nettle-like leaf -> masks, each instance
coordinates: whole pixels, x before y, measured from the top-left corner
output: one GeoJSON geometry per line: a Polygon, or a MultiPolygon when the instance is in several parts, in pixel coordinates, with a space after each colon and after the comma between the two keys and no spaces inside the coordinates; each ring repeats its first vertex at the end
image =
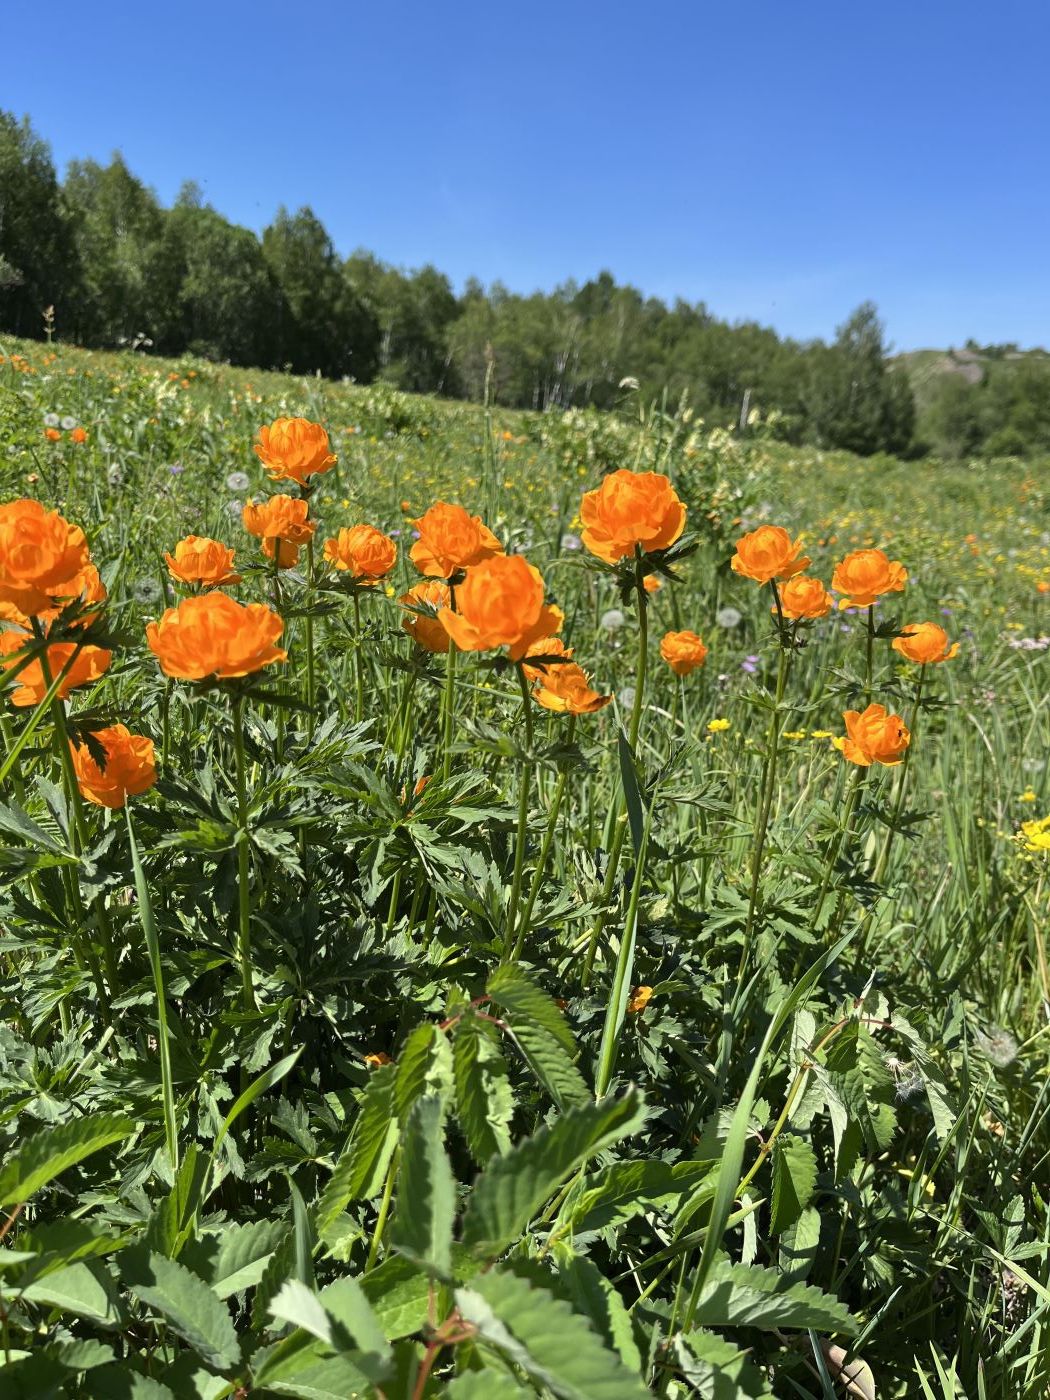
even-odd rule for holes
{"type": "Polygon", "coordinates": [[[447,1278],[451,1271],[451,1244],[456,1202],[455,1185],[450,1164],[443,1145],[443,1105],[438,1095],[428,1095],[417,1102],[409,1116],[404,1133],[397,1206],[392,1237],[394,1247],[417,1262],[430,1273],[447,1278]]]}
{"type": "Polygon", "coordinates": [[[560,1108],[589,1102],[591,1094],[574,1062],[576,1047],[570,1030],[555,1002],[513,964],[505,964],[490,979],[486,990],[492,1001],[505,1010],[503,1020],[533,1072],[560,1108]]]}
{"type": "Polygon", "coordinates": [[[318,1230],[323,1235],[331,1222],[342,1212],[350,1201],[370,1198],[379,1193],[398,1138],[398,1130],[394,1094],[397,1069],[395,1065],[384,1065],[372,1071],[364,1092],[359,1116],[349,1143],[340,1157],[319,1202],[317,1212],[318,1230]]]}
{"type": "Polygon", "coordinates": [[[404,1125],[417,1100],[425,1094],[438,1095],[443,1101],[451,1095],[453,1079],[453,1059],[448,1037],[435,1022],[425,1022],[411,1032],[397,1057],[394,1100],[399,1121],[404,1125]]]}
{"type": "Polygon", "coordinates": [[[0,1206],[20,1205],[65,1170],[106,1147],[130,1137],[136,1129],[132,1120],[123,1114],[101,1113],[86,1115],[32,1135],[16,1153],[9,1158],[0,1170],[0,1206]]]}
{"type": "Polygon", "coordinates": [[[160,1314],[171,1329],[198,1352],[204,1361],[217,1370],[228,1371],[237,1366],[240,1360],[240,1348],[228,1308],[205,1281],[177,1261],[152,1252],[146,1260],[136,1259],[128,1263],[126,1281],[131,1291],[140,1301],[160,1314]]]}
{"type": "Polygon", "coordinates": [[[517,1238],[540,1208],[576,1170],[598,1152],[640,1129],[647,1118],[641,1094],[632,1087],[622,1098],[569,1110],[550,1127],[544,1126],[505,1155],[492,1159],[474,1186],[464,1220],[462,1240],[479,1254],[495,1255],[517,1238]]]}
{"type": "Polygon", "coordinates": [[[715,1262],[697,1298],[694,1320],[699,1326],[714,1327],[748,1326],[769,1330],[785,1328],[812,1328],[824,1331],[851,1334],[857,1331],[857,1325],[846,1306],[830,1295],[804,1283],[789,1283],[775,1270],[732,1263],[723,1256],[715,1262]]]}
{"type": "Polygon", "coordinates": [[[477,1277],[470,1288],[456,1289],[455,1298],[459,1313],[477,1328],[479,1340],[497,1350],[539,1384],[547,1388],[562,1400],[641,1400],[650,1393],[639,1378],[625,1367],[617,1354],[605,1346],[587,1319],[572,1311],[569,1304],[512,1273],[494,1269],[477,1277]]]}
{"type": "Polygon", "coordinates": [[[482,1167],[492,1156],[506,1152],[510,1146],[510,1123],[514,1109],[514,1101],[508,1077],[507,1066],[490,1025],[469,1012],[462,1016],[455,1030],[453,1050],[456,1116],[474,1158],[482,1167]]]}
{"type": "Polygon", "coordinates": [[[675,1356],[683,1374],[706,1400],[770,1400],[773,1395],[763,1374],[748,1358],[748,1354],[728,1340],[703,1330],[697,1330],[675,1339],[675,1356]]]}
{"type": "Polygon", "coordinates": [[[812,1197],[816,1182],[818,1169],[814,1151],[809,1141],[794,1135],[781,1135],[774,1144],[773,1163],[773,1190],[770,1217],[770,1231],[777,1236],[796,1222],[812,1197]]]}

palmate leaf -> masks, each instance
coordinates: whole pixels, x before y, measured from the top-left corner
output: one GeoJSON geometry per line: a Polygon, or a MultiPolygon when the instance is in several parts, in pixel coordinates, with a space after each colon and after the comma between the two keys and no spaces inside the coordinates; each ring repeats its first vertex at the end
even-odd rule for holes
{"type": "Polygon", "coordinates": [[[647,1118],[641,1094],[632,1087],[622,1098],[571,1109],[549,1127],[545,1126],[505,1155],[493,1159],[475,1184],[464,1220],[463,1241],[478,1253],[494,1256],[518,1237],[538,1210],[574,1172],[598,1152],[641,1128],[647,1118]]]}
{"type": "Polygon", "coordinates": [[[803,1138],[793,1135],[783,1135],[775,1142],[773,1162],[773,1189],[770,1222],[771,1234],[778,1235],[797,1221],[812,1197],[817,1177],[817,1162],[812,1146],[803,1138]]]}
{"type": "Polygon", "coordinates": [[[477,1277],[471,1288],[456,1289],[455,1299],[460,1314],[478,1329],[478,1336],[562,1400],[642,1400],[650,1394],[639,1378],[624,1366],[617,1354],[606,1347],[586,1319],[573,1312],[567,1302],[513,1274],[494,1269],[477,1277]]]}
{"type": "Polygon", "coordinates": [[[181,1264],[152,1252],[145,1261],[140,1258],[129,1262],[126,1281],[130,1290],[140,1301],[161,1314],[172,1331],[193,1347],[207,1364],[218,1370],[231,1370],[240,1362],[239,1344],[229,1311],[207,1283],[181,1264]]]}
{"type": "Polygon", "coordinates": [[[710,1327],[747,1326],[768,1330],[784,1328],[814,1328],[822,1331],[851,1334],[857,1332],[857,1324],[844,1304],[815,1287],[799,1282],[785,1284],[783,1277],[775,1270],[732,1263],[724,1255],[716,1261],[698,1297],[694,1317],[697,1324],[710,1327]]]}
{"type": "Polygon", "coordinates": [[[504,1058],[483,1024],[471,1013],[462,1017],[456,1028],[453,1049],[456,1115],[474,1159],[482,1166],[493,1156],[506,1152],[510,1146],[509,1124],[515,1108],[504,1058]]]}
{"type": "Polygon", "coordinates": [[[431,1274],[448,1277],[451,1270],[451,1248],[456,1199],[455,1185],[450,1164],[443,1145],[443,1104],[437,1095],[429,1095],[416,1102],[405,1127],[396,1214],[391,1240],[395,1248],[417,1262],[431,1274]]]}
{"type": "Polygon", "coordinates": [[[103,1148],[124,1140],[135,1132],[135,1124],[124,1114],[90,1114],[32,1135],[16,1153],[7,1160],[0,1172],[0,1206],[19,1205],[68,1168],[103,1148]]]}

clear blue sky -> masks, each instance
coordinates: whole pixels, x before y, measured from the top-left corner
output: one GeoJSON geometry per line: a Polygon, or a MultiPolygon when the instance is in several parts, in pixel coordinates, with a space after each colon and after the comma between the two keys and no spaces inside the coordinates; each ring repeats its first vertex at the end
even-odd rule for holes
{"type": "Polygon", "coordinates": [[[397,265],[435,263],[460,286],[470,274],[526,292],[607,269],[651,294],[699,300],[729,319],[754,318],[795,336],[828,335],[860,300],[875,299],[898,349],[994,340],[1050,345],[1050,4],[1045,0],[575,0],[516,3],[418,0],[277,4],[269,0],[185,0],[173,5],[113,0],[4,6],[0,107],[29,115],[61,167],[76,155],[105,160],[115,148],[166,203],[190,177],[225,216],[261,230],[279,204],[313,206],[342,253],[364,245],[397,265]]]}

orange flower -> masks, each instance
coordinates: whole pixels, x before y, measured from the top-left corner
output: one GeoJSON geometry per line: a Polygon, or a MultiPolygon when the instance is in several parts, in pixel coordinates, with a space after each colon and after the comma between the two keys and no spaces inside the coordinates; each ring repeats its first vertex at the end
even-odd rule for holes
{"type": "Polygon", "coordinates": [[[82,426],[78,426],[71,431],[70,436],[71,441],[77,444],[83,444],[87,439],[87,432],[82,426]]]}
{"type": "Polygon", "coordinates": [[[677,676],[685,676],[704,664],[709,650],[700,637],[693,631],[686,630],[678,632],[668,631],[660,643],[660,654],[677,676]]]}
{"type": "Polygon", "coordinates": [[[148,737],[132,735],[123,724],[94,731],[93,738],[101,744],[106,754],[105,768],[101,769],[86,744],[82,747],[70,743],[74,768],[81,793],[88,801],[114,810],[124,806],[128,795],[140,795],[153,785],[156,779],[153,742],[148,737]]]}
{"type": "Polygon", "coordinates": [[[848,553],[834,570],[831,587],[847,596],[839,600],[839,609],[870,606],[884,593],[903,590],[908,576],[907,571],[899,561],[890,561],[885,553],[878,549],[864,549],[848,553]]]}
{"type": "Polygon", "coordinates": [[[375,1052],[364,1055],[364,1063],[368,1068],[372,1069],[393,1063],[391,1057],[385,1052],[375,1052]]]}
{"type": "Polygon", "coordinates": [[[648,552],[664,550],[676,542],[684,530],[686,510],[666,475],[650,472],[637,473],[620,468],[606,476],[599,488],[583,495],[579,512],[583,524],[582,541],[588,550],[607,563],[614,564],[626,556],[633,556],[638,546],[648,552]]]}
{"type": "Polygon", "coordinates": [[[899,715],[890,713],[881,704],[869,704],[864,712],[848,711],[844,713],[846,736],[834,738],[833,743],[849,762],[862,766],[878,763],[887,766],[898,766],[910,742],[910,733],[899,715]]]}
{"type": "Polygon", "coordinates": [[[416,522],[420,537],[410,549],[410,558],[420,572],[428,576],[449,579],[461,569],[478,565],[484,560],[503,553],[503,547],[495,536],[482,522],[480,516],[471,516],[463,507],[438,501],[416,522]]]}
{"type": "Polygon", "coordinates": [[[552,666],[532,692],[539,705],[551,711],[575,715],[595,713],[611,701],[611,695],[602,695],[591,689],[587,675],[578,664],[570,662],[552,666]]]}
{"type": "Polygon", "coordinates": [[[651,999],[654,990],[651,986],[641,985],[634,989],[626,1007],[628,1014],[639,1014],[645,1009],[651,999]]]}
{"type": "MultiPolygon", "coordinates": [[[[72,666],[63,678],[57,693],[59,699],[65,699],[74,688],[97,681],[111,663],[111,651],[90,645],[78,648],[74,642],[51,644],[47,649],[47,680],[39,656],[19,671],[11,698],[16,707],[36,706],[42,701],[50,686],[76,652],[72,666]]],[[[33,641],[27,632],[13,629],[0,632],[0,659],[0,670],[9,671],[19,663],[15,656],[33,641]]]]}
{"type": "Polygon", "coordinates": [[[253,449],[273,479],[294,481],[301,487],[306,487],[309,476],[329,470],[337,459],[329,450],[328,434],[321,425],[306,419],[281,417],[269,425],[260,428],[253,449]]]}
{"type": "Polygon", "coordinates": [[[456,593],[457,612],[443,607],[437,616],[454,643],[461,651],[478,651],[507,646],[511,660],[520,660],[532,643],[560,631],[564,618],[561,609],[544,604],[544,582],[538,570],[519,555],[496,555],[467,570],[465,580],[456,593]]]}
{"type": "Polygon", "coordinates": [[[265,604],[241,605],[225,593],[212,592],[187,598],[175,608],[167,609],[158,621],[149,623],[146,630],[147,641],[166,675],[184,680],[227,679],[247,676],[275,662],[287,660],[287,653],[274,645],[283,630],[283,620],[265,604]]]}
{"type": "Polygon", "coordinates": [[[434,653],[447,653],[450,644],[449,637],[438,617],[438,612],[450,604],[450,591],[447,584],[437,579],[420,582],[399,598],[400,604],[409,609],[402,622],[402,627],[415,642],[426,651],[434,653]]]}
{"type": "Polygon", "coordinates": [[[174,578],[188,584],[212,587],[239,582],[241,577],[234,572],[234,550],[210,538],[190,535],[176,543],[174,556],[168,553],[164,556],[170,572],[174,578]]]}
{"type": "MultiPolygon", "coordinates": [[[[294,545],[303,544],[311,538],[316,528],[316,523],[308,519],[309,502],[283,495],[276,495],[257,505],[251,498],[246,502],[242,511],[242,520],[248,533],[267,542],[278,539],[294,545]]],[[[272,547],[268,552],[269,557],[273,557],[272,547]]]]}
{"type": "Polygon", "coordinates": [[[904,632],[893,640],[892,648],[908,660],[921,665],[939,663],[953,658],[959,653],[959,643],[950,644],[946,632],[937,624],[929,622],[906,625],[904,632]]]}
{"type": "Polygon", "coordinates": [[[660,590],[663,586],[663,581],[656,575],[646,575],[643,581],[644,588],[647,593],[654,594],[660,590]]]}
{"type": "MultiPolygon", "coordinates": [[[[62,593],[52,599],[53,606],[39,610],[35,615],[39,621],[50,626],[65,608],[75,600],[84,604],[103,603],[107,596],[107,591],[95,566],[89,563],[62,587],[62,593]]],[[[0,603],[0,620],[10,622],[27,630],[31,629],[30,619],[11,603],[0,603]]],[[[69,626],[85,627],[97,618],[98,612],[80,614],[69,626]]]]}
{"type": "MultiPolygon", "coordinates": [[[[529,646],[524,654],[526,660],[531,657],[563,657],[567,661],[574,655],[573,648],[567,646],[560,638],[551,636],[540,639],[529,646]]],[[[548,665],[535,665],[523,664],[524,675],[531,681],[543,681],[547,675],[561,666],[562,662],[552,662],[548,665]]]]}
{"type": "Polygon", "coordinates": [[[781,526],[761,525],[755,530],[744,535],[737,543],[731,566],[735,572],[760,584],[765,584],[775,579],[786,580],[804,571],[811,561],[808,557],[798,558],[802,550],[801,540],[792,541],[789,532],[781,526]]]}
{"type": "Polygon", "coordinates": [[[1044,595],[1050,593],[1050,580],[1040,580],[1036,586],[1037,592],[1044,595]]]}
{"type": "Polygon", "coordinates": [[[54,599],[72,595],[73,582],[89,564],[88,546],[83,531],[33,499],[22,499],[0,506],[0,601],[12,604],[24,615],[33,616],[53,606],[54,599]]]}
{"type": "Polygon", "coordinates": [[[55,442],[61,440],[61,433],[58,429],[51,427],[45,428],[45,437],[50,441],[55,442]]]}
{"type": "MultiPolygon", "coordinates": [[[[780,591],[781,608],[784,616],[790,620],[815,619],[825,616],[832,608],[834,601],[820,580],[814,577],[800,574],[787,580],[780,591]]],[[[775,605],[770,611],[776,613],[775,605]]]]}
{"type": "Polygon", "coordinates": [[[338,570],[349,572],[356,578],[370,583],[388,573],[396,563],[397,551],[395,542],[373,526],[366,524],[359,524],[352,527],[340,529],[336,537],[327,541],[324,546],[324,558],[338,570]]]}

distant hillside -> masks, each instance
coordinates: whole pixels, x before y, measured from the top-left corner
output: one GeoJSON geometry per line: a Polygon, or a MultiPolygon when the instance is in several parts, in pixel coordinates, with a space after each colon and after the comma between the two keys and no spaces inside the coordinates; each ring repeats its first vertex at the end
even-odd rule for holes
{"type": "Polygon", "coordinates": [[[1023,456],[1050,450],[1050,352],[1040,347],[1023,349],[1014,344],[981,346],[971,341],[961,348],[919,350],[895,355],[892,362],[906,371],[916,401],[918,438],[920,444],[944,456],[959,457],[980,454],[1023,456]]]}

